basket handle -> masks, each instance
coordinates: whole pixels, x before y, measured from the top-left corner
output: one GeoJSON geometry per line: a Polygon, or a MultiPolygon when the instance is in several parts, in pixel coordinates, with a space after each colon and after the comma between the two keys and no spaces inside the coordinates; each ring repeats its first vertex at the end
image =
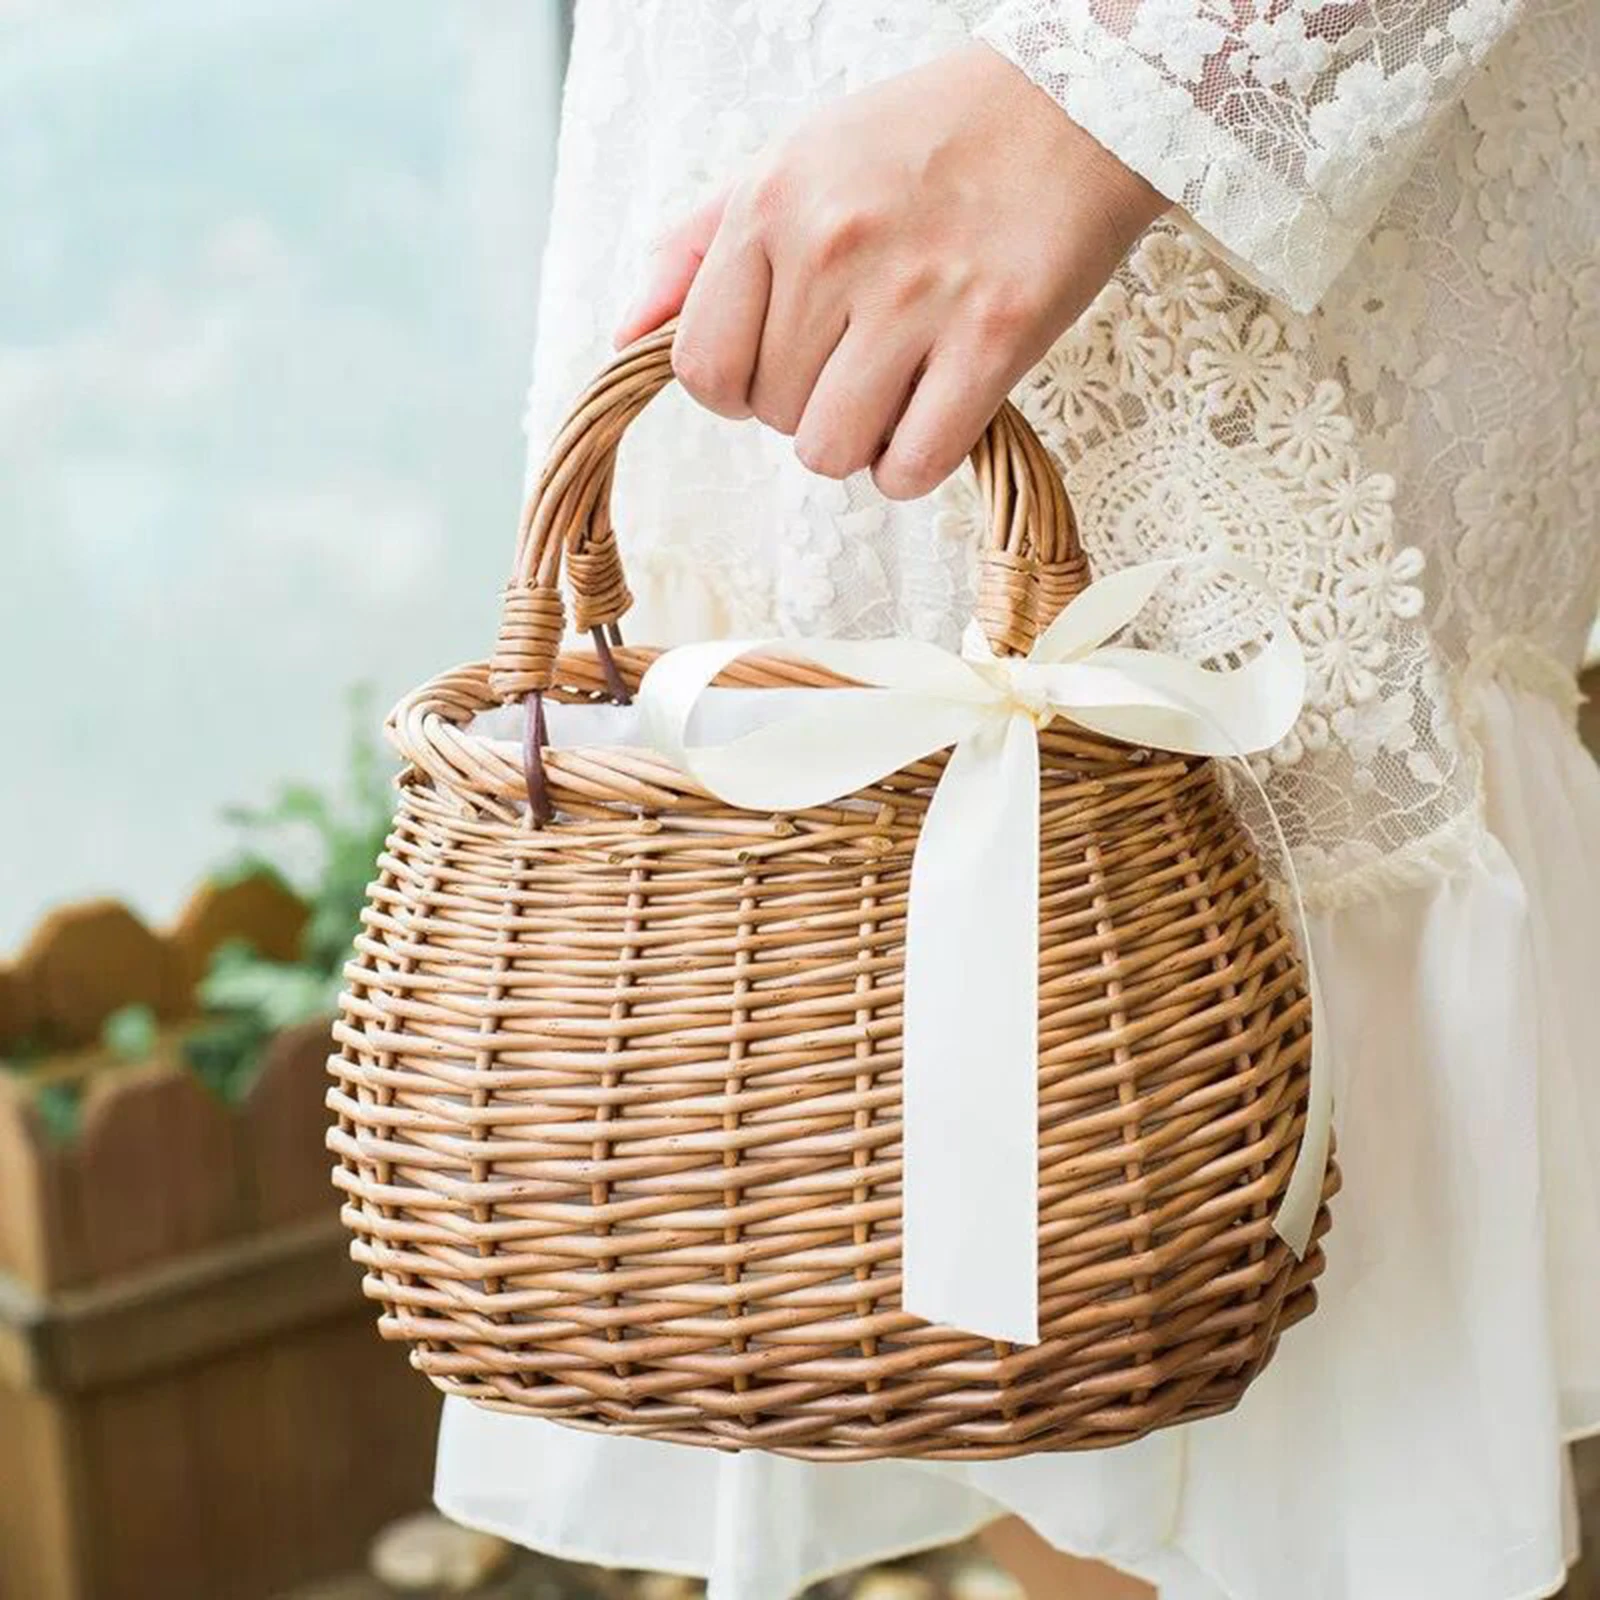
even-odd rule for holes
{"type": "MultiPolygon", "coordinates": [[[[561,586],[563,561],[573,593],[576,627],[592,633],[612,676],[607,642],[619,642],[616,625],[631,603],[609,509],[617,449],[627,427],[672,378],[671,352],[675,324],[670,322],[620,353],[579,398],[559,433],[523,512],[513,573],[503,596],[502,624],[490,674],[491,691],[505,702],[552,688],[566,622],[561,586]]],[[[1087,565],[1066,491],[1051,457],[1021,414],[1007,401],[989,424],[971,455],[988,521],[975,611],[996,653],[1026,654],[1038,632],[1088,581],[1087,565]]]]}

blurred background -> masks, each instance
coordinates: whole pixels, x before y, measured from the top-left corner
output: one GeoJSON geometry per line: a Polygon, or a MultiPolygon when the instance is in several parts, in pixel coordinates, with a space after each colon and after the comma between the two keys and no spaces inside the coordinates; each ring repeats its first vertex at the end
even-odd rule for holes
{"type": "MultiPolygon", "coordinates": [[[[0,644],[8,770],[0,805],[0,1600],[347,1600],[467,1592],[502,1600],[693,1596],[687,1579],[598,1573],[524,1555],[426,1516],[437,1400],[376,1335],[335,1213],[322,1146],[326,1015],[388,811],[386,759],[372,737],[382,708],[436,670],[487,653],[523,481],[522,413],[569,20],[558,0],[228,0],[0,0],[0,514],[4,519],[0,644]]],[[[952,1551],[827,1586],[862,1600],[1004,1600],[1016,1591],[971,1551],[952,1551]]]]}
{"type": "Polygon", "coordinates": [[[351,684],[369,682],[380,706],[444,665],[485,654],[514,533],[522,469],[521,415],[559,100],[565,24],[554,0],[388,0],[380,10],[353,0],[0,0],[0,500],[8,559],[0,599],[8,742],[27,778],[0,786],[0,950],[14,946],[47,904],[110,890],[153,917],[169,917],[196,876],[228,846],[224,805],[258,798],[288,776],[332,771],[344,746],[351,684]]]}

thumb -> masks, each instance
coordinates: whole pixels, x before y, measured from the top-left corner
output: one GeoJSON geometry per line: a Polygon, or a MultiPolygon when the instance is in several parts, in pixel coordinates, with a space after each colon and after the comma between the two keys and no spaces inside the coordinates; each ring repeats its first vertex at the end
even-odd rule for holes
{"type": "Polygon", "coordinates": [[[664,236],[652,250],[645,286],[614,332],[614,345],[619,349],[665,322],[679,312],[721,222],[729,195],[725,189],[664,236]]]}

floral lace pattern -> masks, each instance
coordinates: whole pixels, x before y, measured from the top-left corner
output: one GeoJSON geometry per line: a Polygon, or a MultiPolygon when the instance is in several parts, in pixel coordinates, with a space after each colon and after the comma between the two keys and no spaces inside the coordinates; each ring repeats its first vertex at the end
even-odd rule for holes
{"type": "MultiPolygon", "coordinates": [[[[1107,0],[1094,6],[982,0],[586,0],[579,8],[529,431],[536,448],[606,351],[608,326],[633,289],[635,267],[660,229],[819,101],[916,64],[982,29],[1131,165],[1153,140],[1184,163],[1189,218],[1157,226],[1015,397],[1060,461],[1099,569],[1157,555],[1225,548],[1261,566],[1294,617],[1310,663],[1311,695],[1298,727],[1262,768],[1314,898],[1421,873],[1473,828],[1479,780],[1464,698],[1477,661],[1521,662],[1522,681],[1558,679],[1576,658],[1600,589],[1600,23],[1590,0],[1538,0],[1495,50],[1512,9],[1502,0],[1378,0],[1332,8],[1295,0],[1251,8],[1194,0],[1107,0]],[[1231,223],[1265,197],[1278,206],[1268,248],[1231,223]],[[1294,310],[1270,290],[1305,304],[1350,256],[1316,311],[1294,310]],[[1228,88],[1198,99],[1183,86],[1214,79],[1222,64],[1228,88]],[[1271,106],[1273,138],[1248,133],[1271,106]]],[[[955,642],[970,606],[979,505],[968,473],[912,507],[885,504],[864,478],[838,485],[807,477],[782,439],[707,417],[669,394],[637,424],[623,453],[616,502],[638,608],[630,632],[657,642],[722,633],[907,634],[955,642]]],[[[1192,583],[1163,594],[1141,631],[1199,656],[1226,651],[1248,626],[1220,591],[1192,583]]]]}
{"type": "Polygon", "coordinates": [[[1104,0],[1079,6],[1052,0],[1008,0],[983,21],[980,34],[1021,65],[1083,126],[1190,213],[1260,284],[1302,310],[1313,306],[1373,224],[1390,192],[1464,85],[1522,8],[1519,0],[1359,0],[1338,7],[1323,0],[1283,0],[1260,6],[1228,0],[1104,0]]]}
{"type": "MultiPolygon", "coordinates": [[[[1173,553],[1232,552],[1265,571],[1293,618],[1307,657],[1309,687],[1306,711],[1264,770],[1290,838],[1310,864],[1327,870],[1355,854],[1370,856],[1439,826],[1459,804],[1463,759],[1447,718],[1435,716],[1436,658],[1423,619],[1423,553],[1396,536],[1396,479],[1365,467],[1341,382],[1316,375],[1295,346],[1304,330],[1241,294],[1193,239],[1165,226],[1147,234],[1115,281],[1032,375],[1018,397],[1027,416],[1063,464],[1092,558],[1100,571],[1173,553]]],[[[1198,657],[1221,654],[1253,633],[1251,619],[1235,617],[1228,590],[1174,583],[1148,610],[1139,631],[1152,642],[1198,657]]]]}

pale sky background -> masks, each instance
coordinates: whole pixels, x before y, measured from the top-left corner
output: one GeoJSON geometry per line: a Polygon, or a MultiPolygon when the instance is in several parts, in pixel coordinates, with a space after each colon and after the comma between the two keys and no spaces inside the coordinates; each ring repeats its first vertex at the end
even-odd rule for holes
{"type": "Polygon", "coordinates": [[[6,686],[0,702],[0,954],[9,953],[48,904],[110,892],[162,920],[231,844],[222,807],[261,799],[283,780],[338,779],[350,685],[370,681],[384,708],[417,680],[491,648],[497,592],[509,561],[522,474],[521,414],[559,93],[558,5],[547,0],[0,0],[0,666],[6,686]]]}

